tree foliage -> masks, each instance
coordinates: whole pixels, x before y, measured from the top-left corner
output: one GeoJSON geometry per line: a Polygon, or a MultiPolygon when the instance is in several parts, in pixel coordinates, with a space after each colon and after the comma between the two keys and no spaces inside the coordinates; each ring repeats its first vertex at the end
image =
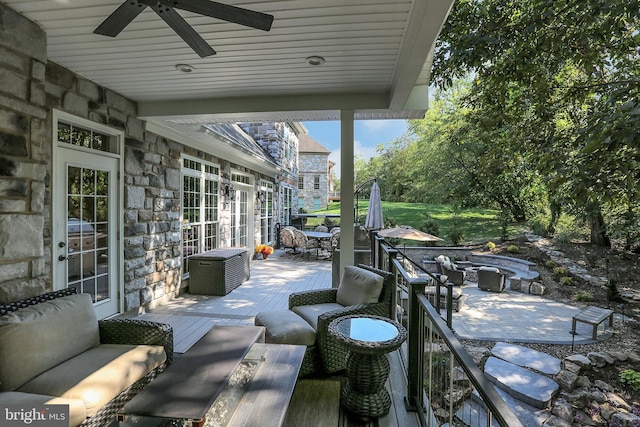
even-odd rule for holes
{"type": "MultiPolygon", "coordinates": [[[[606,245],[611,232],[620,232],[631,242],[633,227],[637,227],[640,138],[638,132],[640,73],[640,3],[593,0],[516,2],[500,0],[464,0],[457,2],[436,46],[432,83],[441,88],[451,87],[457,79],[474,76],[467,102],[473,107],[475,124],[484,137],[490,137],[502,153],[502,160],[519,162],[525,169],[535,171],[544,178],[549,202],[585,217],[590,222],[593,242],[606,245]]],[[[523,180],[532,179],[521,169],[509,182],[523,189],[523,180]]],[[[490,174],[497,172],[498,163],[485,170],[490,174]]],[[[497,154],[492,160],[501,160],[497,154]]]]}
{"type": "Polygon", "coordinates": [[[548,228],[552,233],[562,211],[582,217],[590,227],[592,242],[608,246],[610,237],[624,238],[628,248],[640,238],[640,20],[640,3],[599,0],[536,0],[521,2],[502,0],[457,0],[436,44],[431,83],[437,88],[425,120],[412,121],[407,135],[378,150],[378,156],[355,168],[378,177],[385,200],[416,202],[446,202],[460,207],[480,205],[499,209],[503,220],[523,221],[548,211],[548,228]]]}

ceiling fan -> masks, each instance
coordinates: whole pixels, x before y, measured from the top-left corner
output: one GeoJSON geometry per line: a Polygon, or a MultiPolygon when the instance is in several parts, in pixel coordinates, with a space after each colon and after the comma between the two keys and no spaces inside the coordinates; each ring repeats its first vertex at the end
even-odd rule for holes
{"type": "Polygon", "coordinates": [[[220,3],[208,0],[126,0],[94,30],[94,33],[112,37],[116,36],[144,10],[147,6],[153,9],[201,58],[216,54],[215,50],[174,10],[179,9],[266,31],[270,30],[274,17],[271,15],[220,3]]]}

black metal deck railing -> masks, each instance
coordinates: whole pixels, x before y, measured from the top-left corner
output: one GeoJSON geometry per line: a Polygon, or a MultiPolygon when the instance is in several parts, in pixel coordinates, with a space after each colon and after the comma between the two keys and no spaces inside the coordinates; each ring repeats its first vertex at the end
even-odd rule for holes
{"type": "Polygon", "coordinates": [[[397,279],[396,303],[399,320],[405,323],[408,331],[407,348],[407,389],[406,402],[408,410],[417,412],[423,426],[434,426],[449,425],[521,427],[521,423],[459,341],[452,330],[452,301],[451,286],[440,281],[438,276],[426,271],[414,263],[416,267],[426,274],[419,277],[412,277],[405,268],[408,258],[403,256],[402,251],[390,245],[376,235],[371,259],[375,266],[394,273],[397,279]],[[447,286],[446,309],[440,310],[440,295],[435,295],[435,308],[424,293],[424,287],[432,283],[439,291],[440,285],[447,286]],[[406,296],[406,304],[402,308],[402,302],[406,296]]]}

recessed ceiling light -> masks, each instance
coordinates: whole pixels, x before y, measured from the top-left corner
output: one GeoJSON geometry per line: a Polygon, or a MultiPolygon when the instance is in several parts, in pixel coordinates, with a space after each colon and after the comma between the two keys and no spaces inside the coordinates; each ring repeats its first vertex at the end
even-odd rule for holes
{"type": "Polygon", "coordinates": [[[310,65],[317,66],[321,65],[325,63],[325,59],[323,57],[319,56],[310,56],[305,59],[306,63],[310,65]]]}
{"type": "Polygon", "coordinates": [[[175,64],[175,69],[178,71],[186,73],[190,73],[190,72],[194,71],[194,67],[188,64],[177,64],[176,66],[175,64]]]}

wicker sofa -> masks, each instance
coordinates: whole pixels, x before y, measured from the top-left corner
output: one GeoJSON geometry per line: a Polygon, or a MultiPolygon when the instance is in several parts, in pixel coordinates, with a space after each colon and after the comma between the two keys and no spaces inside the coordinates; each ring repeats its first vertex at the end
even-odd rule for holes
{"type": "Polygon", "coordinates": [[[90,296],[86,294],[76,294],[74,289],[67,289],[0,306],[0,406],[40,407],[46,404],[65,404],[69,406],[69,426],[100,426],[112,423],[118,410],[173,360],[173,332],[169,325],[130,319],[97,320],[90,296]]]}

